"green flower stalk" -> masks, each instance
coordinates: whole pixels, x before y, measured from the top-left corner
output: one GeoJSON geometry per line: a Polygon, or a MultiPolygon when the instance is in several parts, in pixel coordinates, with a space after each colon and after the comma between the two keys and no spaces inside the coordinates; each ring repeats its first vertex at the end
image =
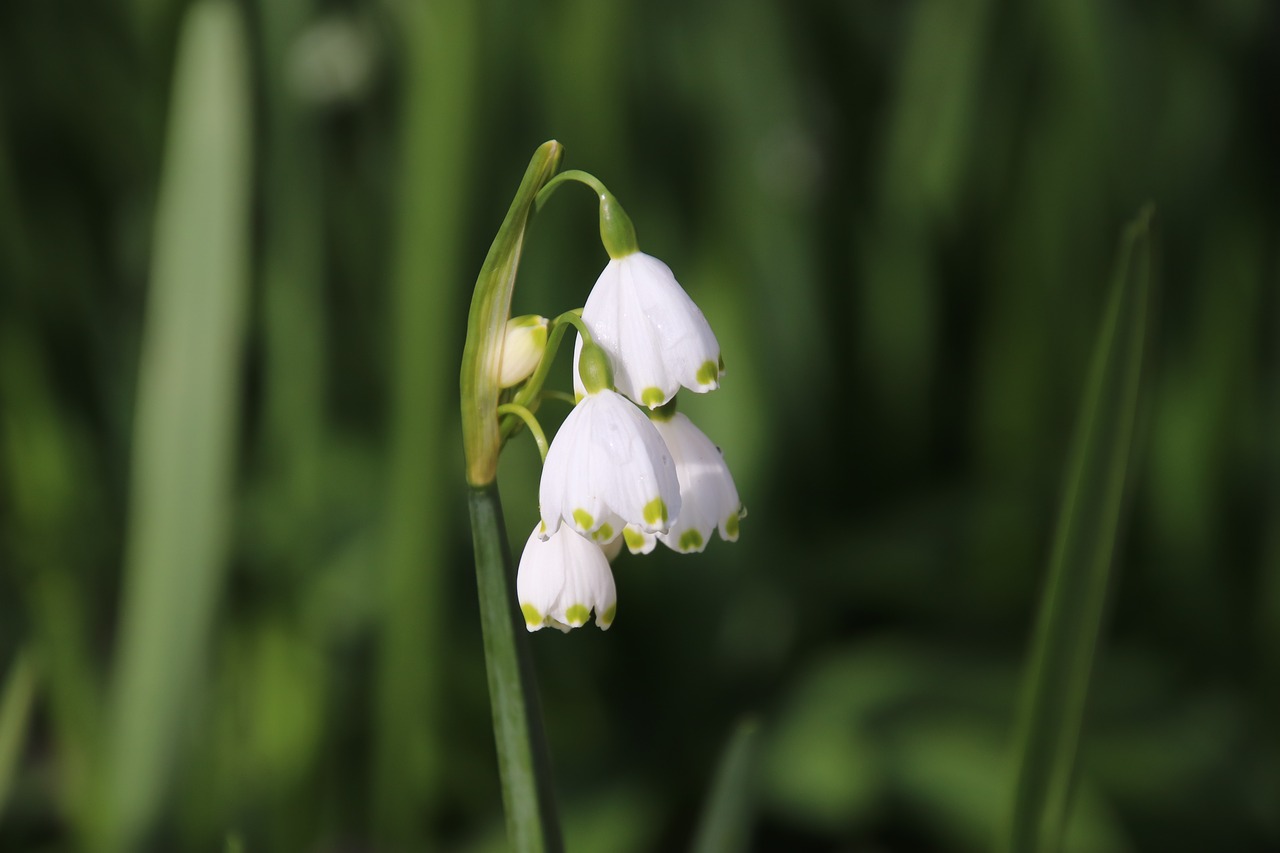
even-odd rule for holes
{"type": "Polygon", "coordinates": [[[473,295],[461,375],[462,418],[485,657],[509,839],[514,850],[559,850],[561,843],[537,692],[524,632],[551,626],[566,632],[586,624],[594,611],[596,626],[607,630],[615,619],[617,591],[610,564],[625,543],[634,554],[648,553],[659,540],[680,553],[701,552],[717,526],[724,540],[736,540],[743,507],[718,448],[674,408],[674,395],[682,386],[700,394],[717,388],[723,367],[718,344],[704,316],[661,261],[639,251],[633,224],[617,200],[596,177],[574,169],[556,175],[563,149],[554,140],[538,148],[486,258],[473,295]],[[582,308],[566,311],[549,320],[540,315],[509,318],[512,293],[529,218],[564,182],[581,182],[593,191],[599,204],[601,240],[610,260],[582,308]],[[543,458],[538,521],[527,540],[518,569],[513,570],[495,478],[502,445],[523,425],[529,429],[543,458]],[[575,329],[573,395],[543,388],[557,351],[570,327],[575,329]],[[541,400],[561,398],[574,406],[549,443],[534,415],[541,400]]]}
{"type": "Polygon", "coordinates": [[[517,602],[514,571],[495,478],[501,445],[500,414],[516,413],[510,404],[501,405],[504,348],[509,337],[510,304],[526,228],[537,194],[557,170],[564,148],[551,140],[537,149],[481,269],[471,305],[460,380],[462,421],[482,627],[487,674],[509,842],[516,851],[559,851],[562,845],[534,675],[517,602]]]}

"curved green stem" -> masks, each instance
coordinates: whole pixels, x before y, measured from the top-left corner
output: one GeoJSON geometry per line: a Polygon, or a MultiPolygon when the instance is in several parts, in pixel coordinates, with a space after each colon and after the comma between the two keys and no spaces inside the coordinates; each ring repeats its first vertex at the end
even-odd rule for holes
{"type": "MultiPolygon", "coordinates": [[[[580,308],[559,314],[550,322],[547,342],[542,359],[534,373],[520,388],[510,403],[526,408],[529,412],[536,412],[541,396],[541,391],[567,329],[571,325],[584,337],[584,341],[593,341],[591,335],[580,315],[580,308]]],[[[500,428],[501,441],[505,443],[520,425],[521,420],[513,414],[508,414],[502,420],[500,428]]]]}
{"type": "Polygon", "coordinates": [[[551,399],[567,403],[571,406],[576,405],[578,401],[574,395],[566,392],[555,390],[542,391],[542,399],[551,399]]]}
{"type": "Polygon", "coordinates": [[[548,181],[538,193],[534,202],[535,211],[540,211],[542,207],[559,186],[569,181],[575,181],[585,185],[592,189],[599,198],[609,195],[608,191],[601,181],[589,173],[582,170],[564,170],[548,181]]]}
{"type": "Polygon", "coordinates": [[[581,183],[593,190],[599,201],[599,224],[602,243],[612,259],[620,259],[638,251],[634,227],[630,219],[617,200],[599,180],[589,173],[579,170],[566,170],[557,174],[545,183],[534,198],[534,211],[540,210],[557,188],[569,180],[581,183]]]}
{"type": "Polygon", "coordinates": [[[548,450],[548,445],[545,434],[533,413],[527,407],[514,403],[498,405],[497,411],[498,415],[511,414],[520,418],[528,428],[536,443],[543,462],[545,461],[548,450]]]}
{"type": "Polygon", "coordinates": [[[555,326],[565,324],[571,325],[583,336],[585,343],[594,343],[594,339],[590,331],[581,317],[582,309],[579,308],[564,312],[552,320],[552,325],[555,326]]]}

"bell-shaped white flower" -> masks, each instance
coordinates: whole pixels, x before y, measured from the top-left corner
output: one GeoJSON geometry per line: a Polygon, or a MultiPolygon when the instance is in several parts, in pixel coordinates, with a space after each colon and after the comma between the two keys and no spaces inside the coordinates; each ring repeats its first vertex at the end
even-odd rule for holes
{"type": "Polygon", "coordinates": [[[520,560],[517,576],[517,595],[528,631],[536,631],[547,625],[566,631],[586,623],[594,610],[596,624],[602,629],[608,629],[613,621],[616,609],[616,588],[606,551],[598,544],[567,528],[562,528],[544,539],[545,529],[540,522],[529,536],[520,560]]]}
{"type": "Polygon", "coordinates": [[[599,348],[594,348],[591,368],[602,372],[603,378],[588,386],[586,395],[568,415],[553,439],[544,463],[539,492],[541,515],[548,535],[555,532],[563,521],[599,543],[611,542],[627,523],[646,533],[664,532],[680,511],[680,488],[671,455],[653,423],[626,399],[608,387],[608,359],[599,348]]]}
{"type": "Polygon", "coordinates": [[[582,317],[594,339],[612,359],[617,390],[650,410],[664,404],[683,386],[699,393],[717,389],[721,372],[720,347],[703,314],[679,284],[668,266],[656,258],[637,251],[611,260],[600,275],[583,308],[582,317]]]}
{"type": "Polygon", "coordinates": [[[649,553],[658,539],[672,549],[682,553],[701,552],[717,528],[723,540],[736,542],[739,532],[739,521],[745,514],[733,479],[718,447],[682,413],[677,412],[665,419],[656,416],[653,422],[674,460],[681,493],[681,509],[668,530],[656,534],[630,527],[623,530],[628,548],[634,553],[649,553]]]}

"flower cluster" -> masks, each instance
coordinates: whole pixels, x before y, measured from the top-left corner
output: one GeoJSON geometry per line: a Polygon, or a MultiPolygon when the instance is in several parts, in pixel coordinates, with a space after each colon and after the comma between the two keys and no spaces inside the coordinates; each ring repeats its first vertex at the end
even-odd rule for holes
{"type": "Polygon", "coordinates": [[[681,387],[701,394],[717,388],[724,368],[718,343],[705,318],[664,262],[636,250],[630,224],[612,198],[602,194],[602,233],[611,258],[588,297],[580,317],[569,318],[579,330],[574,353],[575,404],[546,452],[539,493],[541,519],[526,543],[518,569],[517,594],[529,631],[550,625],[565,631],[586,624],[594,610],[596,624],[606,630],[615,618],[616,590],[610,564],[624,542],[633,554],[648,554],[659,542],[680,553],[702,552],[716,530],[727,542],[737,540],[739,520],[745,515],[733,480],[718,448],[684,415],[675,411],[675,396],[681,387]],[[611,243],[606,226],[606,201],[610,216],[621,217],[624,237],[611,243]]]}

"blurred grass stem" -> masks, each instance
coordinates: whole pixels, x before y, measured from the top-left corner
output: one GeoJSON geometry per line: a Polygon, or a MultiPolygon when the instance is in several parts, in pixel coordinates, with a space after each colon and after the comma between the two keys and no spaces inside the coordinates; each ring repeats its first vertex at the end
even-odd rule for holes
{"type": "Polygon", "coordinates": [[[1002,848],[1010,853],[1051,853],[1060,849],[1066,826],[1080,734],[1130,472],[1136,422],[1143,389],[1143,367],[1151,292],[1150,208],[1126,228],[1106,314],[1097,340],[1075,437],[1051,560],[1048,583],[1043,596],[1017,724],[1016,765],[1011,814],[1002,848]]]}
{"type": "Polygon", "coordinates": [[[156,211],[151,278],[139,372],[133,445],[128,535],[118,654],[108,713],[107,741],[100,768],[94,841],[102,850],[136,850],[163,808],[171,769],[182,749],[184,731],[204,672],[206,650],[219,596],[232,521],[232,491],[240,397],[239,374],[248,287],[251,113],[245,37],[237,5],[219,0],[193,4],[185,18],[179,42],[164,163],[156,211]]]}
{"type": "Polygon", "coordinates": [[[4,684],[3,692],[0,696],[0,817],[3,814],[22,753],[37,686],[37,672],[31,652],[25,649],[20,652],[11,665],[4,684]]]}
{"type": "Polygon", "coordinates": [[[738,723],[724,749],[692,847],[693,853],[731,853],[748,849],[754,793],[754,771],[760,731],[759,722],[753,718],[747,718],[738,723]]]}
{"type": "Polygon", "coordinates": [[[390,326],[393,331],[392,416],[386,570],[382,588],[384,612],[375,693],[376,706],[374,820],[379,841],[391,849],[423,849],[424,812],[429,812],[447,772],[440,760],[440,698],[447,600],[446,548],[453,455],[449,453],[448,413],[460,333],[456,324],[460,312],[463,240],[459,231],[467,205],[478,72],[475,61],[480,14],[473,3],[453,1],[433,4],[409,3],[397,5],[406,59],[399,154],[402,174],[396,232],[390,326]]]}

